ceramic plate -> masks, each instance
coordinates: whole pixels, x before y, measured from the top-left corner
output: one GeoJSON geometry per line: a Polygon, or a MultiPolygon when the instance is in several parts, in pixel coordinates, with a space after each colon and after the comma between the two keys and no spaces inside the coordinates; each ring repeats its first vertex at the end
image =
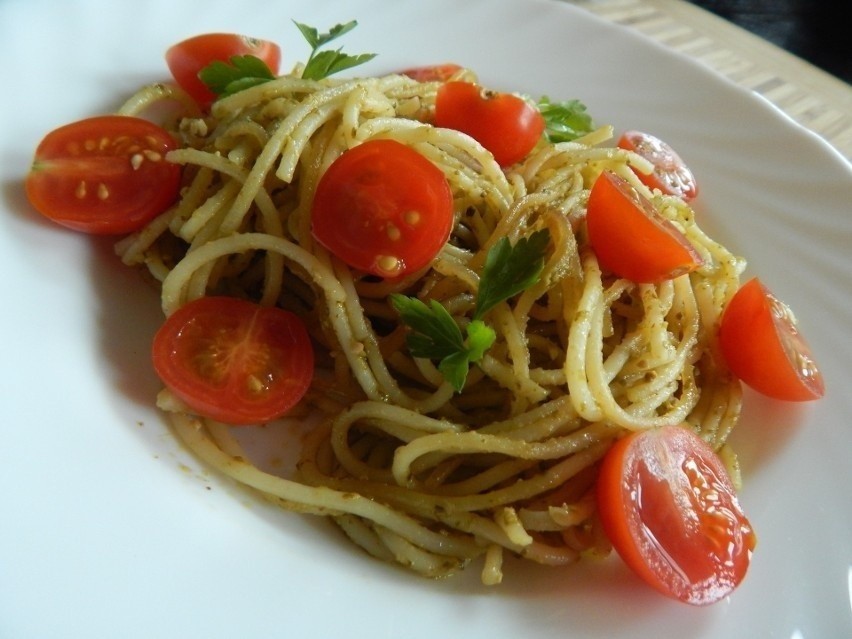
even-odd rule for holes
{"type": "Polygon", "coordinates": [[[0,119],[0,284],[2,288],[0,386],[5,407],[0,446],[0,634],[4,638],[190,637],[510,638],[521,637],[769,637],[805,639],[852,636],[852,474],[850,469],[852,394],[848,391],[852,317],[852,169],[837,153],[754,96],[665,49],[559,1],[401,0],[188,2],[171,0],[125,3],[114,0],[4,0],[0,5],[0,57],[4,67],[0,119]],[[760,537],[748,578],[734,596],[708,608],[694,608],[667,600],[640,584],[617,559],[560,570],[510,566],[502,587],[480,586],[476,567],[458,578],[434,583],[372,560],[353,547],[328,522],[277,511],[206,470],[181,448],[151,406],[159,386],[149,364],[149,341],[161,318],[157,295],[115,260],[109,240],[88,238],[52,226],[30,211],[21,183],[39,139],[55,126],[113,109],[141,84],[169,77],[162,56],[168,45],[196,33],[233,30],[281,42],[288,66],[308,54],[291,18],[323,28],[355,17],[361,25],[342,42],[348,51],[380,54],[362,71],[377,74],[416,64],[456,61],[475,68],[487,85],[560,99],[581,98],[599,123],[654,132],[677,148],[702,181],[697,211],[706,230],[750,260],[748,268],[794,308],[828,380],[826,398],[803,406],[766,401],[751,395],[735,440],[746,480],[741,498],[760,537]]]}

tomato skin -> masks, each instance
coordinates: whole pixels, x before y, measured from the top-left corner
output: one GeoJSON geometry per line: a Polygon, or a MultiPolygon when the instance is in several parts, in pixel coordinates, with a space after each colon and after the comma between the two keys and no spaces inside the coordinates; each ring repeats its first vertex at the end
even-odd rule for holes
{"type": "Polygon", "coordinates": [[[605,532],[619,555],[640,578],[665,595],[693,605],[708,605],[732,593],[745,576],[756,541],[755,533],[740,506],[724,466],[706,442],[684,426],[667,426],[659,429],[631,433],[615,443],[603,460],[596,489],[599,516],[605,532]]]}
{"type": "Polygon", "coordinates": [[[167,388],[193,410],[202,416],[233,425],[260,424],[282,416],[301,400],[310,385],[314,369],[314,355],[309,335],[303,321],[294,314],[275,307],[263,307],[248,301],[227,297],[203,297],[186,304],[169,316],[154,337],[152,351],[154,368],[167,388]]]}
{"type": "Polygon", "coordinates": [[[198,77],[198,73],[212,62],[217,61],[228,62],[232,56],[252,55],[262,60],[273,73],[277,76],[281,61],[281,51],[278,45],[269,41],[236,34],[224,33],[209,33],[195,36],[180,42],[170,47],[165,54],[166,63],[178,85],[182,88],[204,109],[208,108],[217,97],[198,77]]]}
{"type": "Polygon", "coordinates": [[[57,223],[75,230],[95,234],[122,234],[137,230],[166,209],[177,197],[180,185],[181,168],[165,159],[166,154],[179,146],[167,131],[148,121],[134,117],[112,115],[89,118],[63,126],[49,133],[37,147],[32,167],[26,178],[25,186],[28,199],[40,213],[57,223]]]}
{"type": "Polygon", "coordinates": [[[677,196],[686,201],[693,200],[698,194],[698,185],[693,173],[672,147],[662,140],[650,134],[635,130],[631,130],[623,133],[618,142],[619,147],[635,152],[652,163],[654,168],[650,175],[636,171],[637,177],[651,189],[659,189],[663,194],[677,196]]]}
{"type": "Polygon", "coordinates": [[[719,343],[724,357],[733,374],[759,392],[774,398],[789,401],[805,401],[817,399],[825,395],[824,380],[807,343],[797,327],[790,310],[763,285],[758,278],[752,278],[737,291],[724,310],[719,331],[719,343]]]}
{"type": "Polygon", "coordinates": [[[589,196],[586,221],[589,241],[602,267],[618,276],[637,282],[654,283],[677,277],[697,269],[702,263],[702,259],[683,234],[672,224],[657,212],[653,204],[624,179],[606,170],[596,179],[589,196]]]}
{"type": "Polygon", "coordinates": [[[435,126],[453,129],[470,135],[492,154],[500,167],[506,167],[520,161],[530,153],[542,136],[545,126],[544,118],[538,110],[519,97],[511,94],[493,92],[468,82],[452,81],[441,85],[437,92],[435,108],[435,126]]]}
{"type": "Polygon", "coordinates": [[[419,82],[446,82],[457,73],[463,69],[460,65],[453,63],[445,63],[433,65],[410,68],[398,72],[419,82]]]}
{"type": "Polygon", "coordinates": [[[439,168],[416,151],[394,140],[374,139],[362,143],[345,152],[335,160],[319,180],[312,207],[312,232],[316,240],[339,258],[354,268],[385,278],[393,278],[417,271],[429,265],[448,240],[454,222],[453,199],[447,179],[439,168]]]}

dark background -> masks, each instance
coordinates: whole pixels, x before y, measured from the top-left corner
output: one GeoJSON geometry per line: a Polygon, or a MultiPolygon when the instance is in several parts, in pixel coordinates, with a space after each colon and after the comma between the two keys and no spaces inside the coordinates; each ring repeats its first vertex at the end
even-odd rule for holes
{"type": "Polygon", "coordinates": [[[848,0],[690,0],[695,4],[763,38],[834,75],[852,85],[852,1],[848,0]]]}

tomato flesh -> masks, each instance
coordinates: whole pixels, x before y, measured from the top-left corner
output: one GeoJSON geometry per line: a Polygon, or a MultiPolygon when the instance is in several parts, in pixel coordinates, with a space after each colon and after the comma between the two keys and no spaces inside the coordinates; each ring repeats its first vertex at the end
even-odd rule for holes
{"type": "Polygon", "coordinates": [[[457,130],[472,137],[491,153],[501,167],[509,166],[525,158],[540,140],[545,128],[544,118],[538,110],[521,98],[512,94],[493,92],[468,82],[452,81],[441,85],[437,91],[435,107],[435,126],[457,130]]]}
{"type": "Polygon", "coordinates": [[[310,385],[314,369],[313,349],[305,325],[298,316],[283,309],[263,307],[248,301],[225,297],[205,297],[188,303],[169,316],[155,336],[152,350],[154,367],[164,384],[192,410],[205,417],[235,425],[263,423],[282,416],[301,400],[310,385]]]}
{"type": "Polygon", "coordinates": [[[331,164],[318,183],[312,207],[312,232],[317,241],[339,258],[354,268],[384,278],[393,278],[417,271],[429,265],[448,239],[454,222],[453,199],[447,179],[439,168],[415,150],[393,140],[378,139],[365,142],[345,152],[331,164]]]}
{"type": "Polygon", "coordinates": [[[434,65],[410,68],[400,71],[401,74],[420,82],[445,82],[463,69],[460,65],[453,63],[445,63],[434,65]]]}
{"type": "Polygon", "coordinates": [[[730,369],[737,377],[756,390],[773,398],[790,401],[808,401],[824,396],[824,380],[810,348],[800,331],[789,308],[769,291],[757,278],[752,278],[741,287],[730,301],[723,314],[719,332],[720,347],[730,369]]]}
{"type": "Polygon", "coordinates": [[[599,516],[605,532],[619,555],[640,578],[665,595],[690,604],[705,605],[718,601],[732,592],[745,576],[756,541],[755,533],[740,506],[724,466],[706,442],[684,426],[669,426],[658,429],[633,433],[619,440],[608,452],[601,466],[597,488],[599,516]]]}
{"type": "Polygon", "coordinates": [[[697,269],[702,263],[701,257],[683,234],[672,224],[658,213],[653,204],[623,178],[609,171],[605,171],[596,180],[592,187],[588,200],[586,221],[589,241],[602,267],[618,276],[637,282],[648,282],[653,283],[677,277],[697,269]]]}
{"type": "Polygon", "coordinates": [[[277,76],[281,61],[281,51],[279,46],[269,41],[236,34],[224,33],[211,33],[200,35],[181,41],[168,49],[165,56],[167,64],[178,85],[182,88],[203,108],[208,108],[217,97],[198,77],[199,72],[214,61],[228,62],[231,57],[250,55],[261,59],[272,72],[277,76]]]}
{"type": "Polygon", "coordinates": [[[181,167],[166,160],[166,154],[177,146],[177,142],[163,128],[143,119],[124,116],[99,116],[63,126],[49,133],[37,147],[33,163],[25,183],[28,200],[42,214],[55,222],[72,229],[95,234],[121,234],[139,229],[174,202],[178,194],[181,176],[181,167]]]}
{"type": "Polygon", "coordinates": [[[662,140],[650,134],[639,131],[632,130],[624,132],[617,143],[619,147],[633,151],[653,164],[653,171],[648,174],[636,171],[638,178],[650,188],[659,190],[664,194],[677,196],[686,201],[694,199],[698,194],[698,185],[693,173],[671,146],[662,140]]]}

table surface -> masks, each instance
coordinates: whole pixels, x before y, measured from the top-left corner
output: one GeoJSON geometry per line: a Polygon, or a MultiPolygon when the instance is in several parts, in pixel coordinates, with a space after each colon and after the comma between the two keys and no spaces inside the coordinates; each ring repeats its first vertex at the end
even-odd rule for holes
{"type": "Polygon", "coordinates": [[[849,71],[850,58],[845,35],[842,41],[824,41],[821,49],[802,44],[803,39],[786,41],[776,32],[777,45],[759,34],[777,21],[797,23],[809,17],[804,11],[806,2],[783,1],[763,2],[744,0],[712,0],[689,2],[682,0],[569,0],[604,19],[638,31],[662,44],[711,68],[738,84],[763,96],[795,120],[824,138],[846,158],[852,161],[852,85],[840,78],[849,71]],[[702,8],[697,4],[703,4],[718,14],[702,8]],[[809,62],[801,56],[806,54],[815,62],[809,62]],[[733,23],[728,17],[739,21],[744,27],[733,23]],[[766,7],[760,12],[756,6],[766,7]],[[739,14],[731,8],[739,7],[739,14]]]}

